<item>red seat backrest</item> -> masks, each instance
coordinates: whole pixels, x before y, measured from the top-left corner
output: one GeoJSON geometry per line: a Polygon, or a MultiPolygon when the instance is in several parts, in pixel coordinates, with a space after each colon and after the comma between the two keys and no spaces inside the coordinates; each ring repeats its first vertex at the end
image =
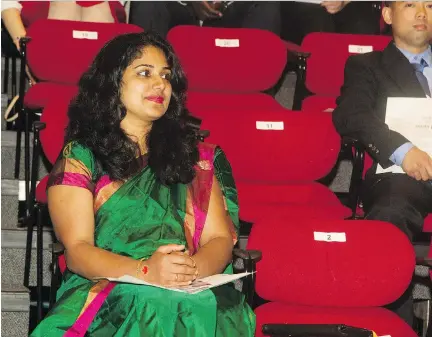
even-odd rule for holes
{"type": "Polygon", "coordinates": [[[231,110],[245,111],[252,107],[255,109],[262,109],[262,111],[271,110],[271,111],[278,110],[282,110],[287,111],[271,96],[264,93],[239,93],[235,94],[227,93],[216,93],[204,92],[188,91],[186,105],[189,111],[195,116],[202,118],[206,118],[206,115],[212,111],[212,109],[220,109],[228,107],[231,110]]]}
{"type": "Polygon", "coordinates": [[[201,128],[210,131],[209,142],[219,145],[225,151],[232,166],[235,178],[244,182],[265,183],[286,183],[294,181],[314,181],[328,174],[336,162],[340,148],[340,138],[333,125],[330,113],[312,113],[304,114],[300,112],[286,111],[270,111],[261,109],[240,111],[225,109],[207,111],[201,128]]]}
{"type": "Polygon", "coordinates": [[[306,87],[314,94],[338,97],[344,79],[344,69],[347,58],[351,55],[375,51],[381,51],[388,45],[391,40],[390,36],[368,35],[360,35],[329,33],[314,32],[307,35],[302,42],[302,48],[311,53],[310,57],[307,60],[306,87]]]}
{"type": "Polygon", "coordinates": [[[258,92],[268,89],[276,83],[282,74],[286,63],[287,55],[285,44],[277,35],[265,30],[244,28],[222,28],[187,26],[177,26],[169,31],[167,38],[174,48],[186,73],[191,91],[229,92],[233,93],[258,92]]]}
{"type": "Polygon", "coordinates": [[[51,164],[54,164],[58,157],[64,145],[65,132],[68,122],[68,111],[70,102],[78,92],[78,86],[75,91],[64,95],[60,97],[58,96],[53,98],[44,109],[40,120],[46,124],[46,128],[40,132],[40,139],[43,151],[45,155],[51,164]]]}
{"type": "Polygon", "coordinates": [[[297,218],[289,219],[270,215],[259,221],[255,222],[248,240],[247,248],[262,250],[262,260],[257,264],[256,283],[256,291],[259,296],[269,301],[311,306],[332,307],[358,307],[381,306],[391,303],[400,297],[410,284],[415,265],[415,255],[413,247],[404,233],[390,223],[368,220],[357,220],[353,221],[341,220],[306,219],[297,218]]]}
{"type": "Polygon", "coordinates": [[[37,21],[29,27],[27,34],[32,40],[28,43],[27,54],[28,63],[33,73],[39,80],[65,84],[76,85],[82,74],[88,69],[94,58],[103,46],[113,38],[121,34],[142,32],[141,28],[137,26],[129,24],[111,23],[98,23],[71,21],[55,20],[45,19],[37,21]]]}

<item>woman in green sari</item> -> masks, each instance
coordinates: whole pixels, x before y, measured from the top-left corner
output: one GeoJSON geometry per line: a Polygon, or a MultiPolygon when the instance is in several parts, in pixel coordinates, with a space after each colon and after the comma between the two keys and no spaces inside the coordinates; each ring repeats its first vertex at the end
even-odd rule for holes
{"type": "Polygon", "coordinates": [[[65,147],[52,171],[48,185],[48,204],[56,235],[65,247],[67,267],[55,306],[30,336],[36,337],[85,336],[99,337],[140,336],[163,337],[254,336],[255,316],[242,295],[231,285],[220,286],[192,295],[155,287],[95,280],[99,277],[118,277],[131,275],[147,282],[168,287],[186,286],[196,279],[223,272],[231,272],[231,253],[239,225],[237,196],[230,166],[222,150],[213,145],[197,142],[194,131],[186,124],[188,114],[184,106],[186,86],[185,76],[171,47],[165,40],[148,33],[122,35],[109,42],[100,52],[89,69],[80,80],[78,95],[70,107],[65,147]]]}

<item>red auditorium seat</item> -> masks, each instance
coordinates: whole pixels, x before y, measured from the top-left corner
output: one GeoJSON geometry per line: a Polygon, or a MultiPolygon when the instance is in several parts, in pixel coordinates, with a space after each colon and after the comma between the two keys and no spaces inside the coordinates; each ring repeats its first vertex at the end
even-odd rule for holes
{"type": "MultiPolygon", "coordinates": [[[[100,49],[110,40],[116,36],[123,34],[143,31],[140,27],[134,25],[115,23],[96,23],[58,20],[51,20],[47,19],[37,21],[29,27],[27,34],[31,39],[27,45],[27,62],[32,72],[40,82],[30,88],[28,94],[46,81],[51,84],[76,86],[81,76],[87,69],[100,49]],[[50,38],[46,39],[49,33],[50,38]]],[[[43,94],[49,97],[53,97],[52,92],[52,87],[45,89],[43,94]]],[[[40,99],[41,93],[36,98],[40,99]]],[[[27,103],[32,105],[32,100],[27,103]]]]}
{"type": "Polygon", "coordinates": [[[179,58],[188,79],[188,95],[187,106],[194,115],[202,117],[202,112],[208,108],[229,107],[244,109],[259,107],[271,109],[283,109],[272,96],[262,93],[275,85],[283,73],[287,59],[287,52],[285,44],[277,35],[264,30],[244,28],[224,28],[185,26],[177,26],[169,31],[167,38],[172,45],[179,58]]]}
{"type": "Polygon", "coordinates": [[[240,207],[240,216],[242,220],[253,222],[275,211],[287,213],[291,216],[342,219],[349,217],[352,213],[347,207],[343,206],[331,190],[316,181],[329,173],[336,161],[340,148],[340,139],[333,126],[330,113],[315,113],[305,114],[289,111],[272,111],[261,109],[250,109],[245,113],[226,108],[204,111],[205,117],[202,122],[202,128],[210,131],[209,142],[220,145],[229,158],[238,190],[240,207]]]}
{"type": "MultiPolygon", "coordinates": [[[[21,131],[25,129],[25,156],[26,160],[25,171],[29,172],[29,147],[30,113],[43,108],[53,98],[66,95],[72,95],[77,91],[76,87],[81,76],[87,69],[100,49],[110,40],[116,36],[127,33],[136,32],[142,32],[141,28],[133,25],[117,23],[96,23],[45,19],[38,20],[27,29],[27,40],[22,46],[23,58],[20,83],[20,97],[17,103],[18,110],[16,159],[15,168],[15,177],[18,178],[21,150],[21,131]],[[32,73],[39,80],[36,84],[30,87],[25,94],[25,76],[24,66],[27,62],[32,73]]],[[[26,176],[26,187],[30,180],[26,176]]]]}
{"type": "Polygon", "coordinates": [[[250,234],[247,248],[262,251],[262,260],[257,263],[255,288],[258,295],[268,302],[256,308],[257,322],[256,336],[263,336],[262,327],[266,324],[286,324],[283,328],[287,337],[293,324],[305,324],[311,327],[315,324],[342,324],[354,327],[372,330],[379,336],[404,337],[417,337],[416,333],[397,315],[382,307],[398,299],[409,286],[415,265],[415,255],[414,250],[406,236],[398,229],[389,223],[374,221],[346,221],[281,217],[276,215],[263,218],[255,223],[250,234]]]}
{"type": "Polygon", "coordinates": [[[315,32],[307,35],[302,42],[302,48],[310,52],[310,56],[307,60],[306,76],[304,86],[314,95],[303,99],[302,111],[322,109],[334,108],[336,104],[325,106],[328,104],[340,94],[340,89],[343,83],[344,77],[344,69],[347,58],[351,55],[375,51],[382,51],[392,39],[388,36],[370,35],[360,35],[329,33],[315,32]],[[313,102],[307,103],[310,99],[313,102]]]}

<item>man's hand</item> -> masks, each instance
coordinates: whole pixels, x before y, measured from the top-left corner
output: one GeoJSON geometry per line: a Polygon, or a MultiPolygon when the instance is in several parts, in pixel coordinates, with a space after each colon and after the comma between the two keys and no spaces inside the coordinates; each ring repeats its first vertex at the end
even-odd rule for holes
{"type": "Polygon", "coordinates": [[[323,1],[322,3],[321,1],[321,6],[325,7],[326,11],[330,14],[335,14],[341,11],[349,1],[323,1]]]}
{"type": "Polygon", "coordinates": [[[419,181],[421,180],[425,181],[432,180],[432,158],[425,152],[416,147],[414,147],[408,151],[402,163],[402,167],[405,172],[411,177],[419,181]]]}
{"type": "Polygon", "coordinates": [[[192,2],[191,3],[193,8],[199,20],[200,20],[204,21],[210,19],[214,19],[222,17],[222,13],[216,9],[218,7],[218,3],[214,2],[206,1],[194,1],[192,2]]]}

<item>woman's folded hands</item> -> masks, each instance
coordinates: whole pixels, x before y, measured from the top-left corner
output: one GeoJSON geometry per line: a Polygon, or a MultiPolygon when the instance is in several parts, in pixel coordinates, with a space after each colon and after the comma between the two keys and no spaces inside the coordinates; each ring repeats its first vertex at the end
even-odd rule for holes
{"type": "Polygon", "coordinates": [[[190,284],[198,277],[198,270],[194,261],[185,250],[185,245],[169,244],[159,247],[148,260],[146,260],[139,264],[139,269],[138,276],[145,281],[151,283],[167,287],[172,287],[185,286],[190,284]]]}

